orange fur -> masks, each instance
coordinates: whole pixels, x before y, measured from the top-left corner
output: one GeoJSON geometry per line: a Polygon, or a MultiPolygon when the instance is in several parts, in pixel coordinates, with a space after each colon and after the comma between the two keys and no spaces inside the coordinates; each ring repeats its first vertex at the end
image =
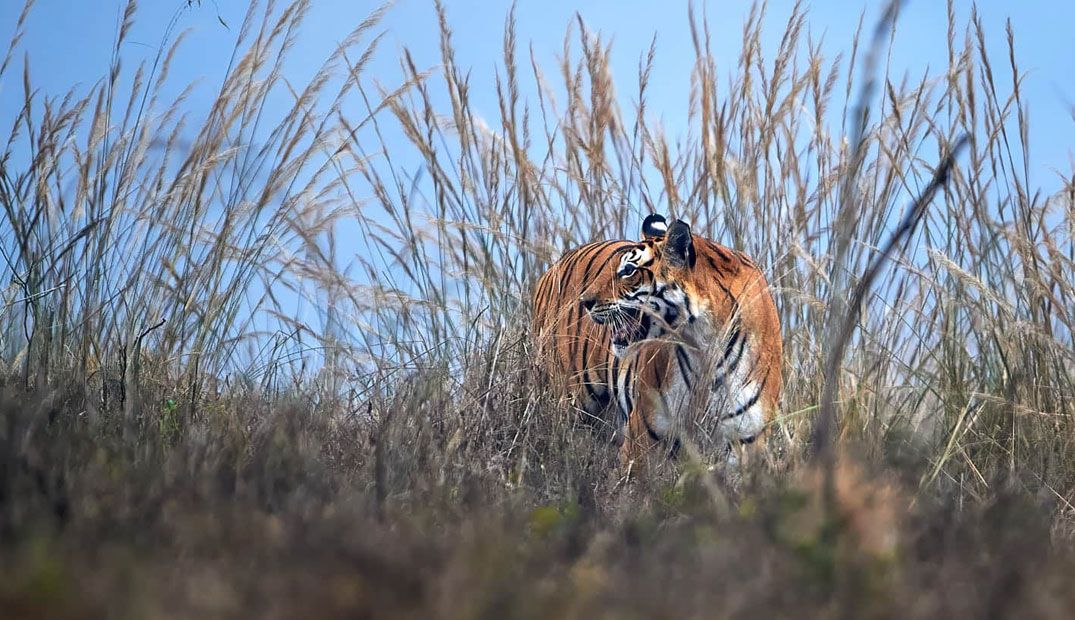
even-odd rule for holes
{"type": "Polygon", "coordinates": [[[654,450],[663,439],[678,439],[685,426],[699,422],[692,414],[715,416],[710,422],[731,445],[761,439],[778,406],[781,384],[782,343],[776,307],[763,274],[748,256],[692,234],[683,222],[673,222],[673,247],[669,250],[667,235],[649,228],[653,215],[644,224],[644,238],[641,242],[613,241],[590,244],[567,253],[542,276],[535,291],[532,333],[540,366],[585,413],[609,421],[609,402],[617,402],[616,437],[624,439],[620,456],[625,465],[654,450]]]}
{"type": "Polygon", "coordinates": [[[584,297],[611,295],[614,282],[611,272],[625,249],[636,244],[628,241],[609,241],[589,244],[567,252],[541,277],[535,289],[533,300],[533,317],[531,333],[539,366],[561,392],[588,416],[605,420],[609,403],[608,368],[611,347],[610,329],[587,318],[580,301],[584,297]]]}
{"type": "Polygon", "coordinates": [[[675,222],[668,236],[654,240],[654,256],[634,277],[618,286],[604,286],[607,295],[587,301],[592,317],[627,335],[618,357],[610,364],[611,382],[622,412],[628,417],[621,457],[625,465],[652,451],[662,439],[678,437],[695,425],[735,446],[742,442],[754,443],[762,439],[777,410],[781,388],[782,340],[775,304],[763,273],[747,255],[690,233],[686,224],[675,222]],[[661,326],[632,331],[640,320],[661,326]],[[678,247],[669,251],[669,237],[675,237],[678,247]],[[624,326],[625,309],[635,313],[624,326]],[[647,332],[642,339],[636,332],[647,332]]]}

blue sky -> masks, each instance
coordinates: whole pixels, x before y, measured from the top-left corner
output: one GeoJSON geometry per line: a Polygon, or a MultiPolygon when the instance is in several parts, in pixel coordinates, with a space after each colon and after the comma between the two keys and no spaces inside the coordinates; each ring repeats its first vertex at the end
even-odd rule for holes
{"type": "MultiPolygon", "coordinates": [[[[617,84],[626,103],[635,83],[638,60],[656,34],[658,53],[649,110],[662,120],[672,137],[682,131],[693,58],[686,3],[612,0],[520,2],[516,10],[520,46],[532,45],[538,59],[550,72],[566,31],[577,11],[590,29],[614,41],[612,62],[617,84]]],[[[1075,37],[1070,36],[1070,25],[1075,22],[1075,3],[1032,0],[1020,2],[981,2],[979,8],[994,59],[1006,59],[1004,20],[1011,18],[1020,66],[1030,74],[1024,87],[1031,114],[1032,183],[1048,190],[1058,186],[1051,169],[1069,170],[1075,129],[1070,110],[1075,101],[1075,37]]],[[[34,84],[48,95],[61,95],[75,84],[87,85],[105,73],[124,1],[120,0],[39,0],[32,13],[21,49],[29,55],[34,84]]],[[[133,34],[123,52],[129,66],[154,54],[171,19],[179,9],[179,29],[192,29],[173,70],[172,85],[202,79],[191,104],[207,104],[221,77],[247,6],[243,1],[204,0],[185,10],[186,0],[155,0],[141,4],[133,34]]],[[[495,117],[493,71],[501,58],[503,24],[511,3],[496,1],[446,1],[460,66],[473,68],[473,88],[478,111],[495,117]]],[[[409,47],[420,66],[433,67],[439,62],[438,38],[432,1],[398,0],[381,27],[388,33],[368,74],[388,85],[400,83],[398,52],[409,47]]],[[[927,66],[939,70],[947,64],[945,2],[913,0],[904,6],[891,59],[892,74],[920,76],[927,66]]],[[[303,84],[338,42],[378,4],[340,0],[315,0],[289,67],[290,77],[303,84]]],[[[809,31],[815,39],[823,37],[830,54],[848,47],[864,7],[868,26],[874,22],[880,2],[806,2],[809,31]]],[[[742,0],[696,3],[709,13],[718,68],[733,65],[739,53],[741,25],[751,3],[742,0]]],[[[21,99],[21,67],[16,67],[0,86],[0,126],[8,127],[21,99]]],[[[762,44],[772,54],[793,3],[787,0],[769,2],[767,38],[762,44]]],[[[0,42],[6,43],[23,2],[6,0],[0,3],[0,42]]],[[[956,0],[957,23],[964,23],[972,3],[956,0]]],[[[994,67],[1006,77],[1006,66],[994,67]]]]}
{"type": "MultiPolygon", "coordinates": [[[[621,0],[581,1],[519,1],[516,15],[521,67],[527,68],[530,47],[547,74],[553,74],[566,29],[574,26],[576,11],[590,30],[613,42],[612,66],[622,105],[630,107],[636,87],[638,61],[657,37],[657,54],[647,106],[650,117],[660,119],[672,140],[685,136],[689,87],[695,55],[691,41],[687,4],[621,0]]],[[[1075,3],[1029,0],[1021,2],[984,1],[979,9],[1002,98],[1009,89],[1005,21],[1011,19],[1020,69],[1028,75],[1022,89],[1030,110],[1030,186],[1051,194],[1062,185],[1055,171],[1071,175],[1075,127],[1071,112],[1075,99],[1075,43],[1069,28],[1075,21],[1075,3]]],[[[106,74],[125,0],[38,0],[13,65],[0,83],[0,133],[5,136],[22,102],[22,58],[28,55],[32,82],[42,96],[61,97],[73,87],[83,93],[106,74]]],[[[221,81],[248,4],[243,0],[204,0],[189,7],[185,0],[151,0],[141,4],[132,34],[122,50],[125,71],[154,56],[174,16],[179,30],[191,30],[173,64],[169,85],[176,93],[189,82],[200,81],[187,102],[197,117],[204,115],[221,81]]],[[[504,22],[510,2],[445,0],[459,67],[471,70],[472,109],[496,125],[495,71],[501,67],[504,22]]],[[[398,0],[378,29],[387,33],[365,77],[391,88],[403,81],[398,57],[406,46],[421,69],[435,67],[441,61],[436,15],[431,0],[398,0]]],[[[933,75],[942,74],[947,64],[947,4],[938,0],[910,0],[901,13],[890,58],[890,76],[897,84],[906,73],[912,81],[920,78],[929,66],[933,75]]],[[[378,5],[372,2],[314,0],[285,72],[290,83],[304,85],[340,41],[378,5]]],[[[876,22],[880,2],[806,2],[808,31],[814,41],[824,38],[823,52],[830,57],[849,48],[863,10],[867,29],[876,22]]],[[[713,51],[722,82],[739,57],[742,24],[751,7],[747,0],[696,2],[696,7],[707,12],[712,31],[713,51]]],[[[767,61],[771,61],[794,3],[787,0],[770,1],[762,44],[767,61]]],[[[0,45],[6,45],[22,6],[21,0],[0,0],[0,45]]],[[[973,5],[955,1],[957,28],[966,23],[973,5]]],[[[524,98],[534,100],[532,78],[521,82],[524,98]]],[[[407,174],[417,173],[417,158],[407,169],[407,174]]],[[[400,143],[403,153],[413,153],[411,146],[400,143]]]]}

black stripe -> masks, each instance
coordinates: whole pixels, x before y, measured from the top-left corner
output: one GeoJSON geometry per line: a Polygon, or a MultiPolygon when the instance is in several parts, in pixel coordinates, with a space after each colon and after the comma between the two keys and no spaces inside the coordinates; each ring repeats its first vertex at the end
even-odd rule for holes
{"type": "MultiPolygon", "coordinates": [[[[619,242],[609,241],[601,244],[595,249],[593,255],[587,263],[583,271],[583,279],[587,281],[594,263],[600,255],[602,251],[610,245],[619,242]]],[[[618,248],[609,254],[598,270],[599,272],[615,257],[622,251],[626,250],[626,248],[618,248]]]]}
{"type": "Polygon", "coordinates": [[[732,338],[730,339],[720,366],[719,372],[714,379],[713,388],[715,390],[723,383],[728,375],[735,370],[742,358],[746,340],[746,336],[740,337],[742,334],[741,329],[736,328],[733,332],[732,338]],[[735,347],[738,340],[738,346],[735,357],[729,360],[729,358],[735,347]]]}
{"type": "MultiPolygon", "coordinates": [[[[582,334],[581,325],[584,309],[580,303],[576,303],[574,306],[572,325],[576,326],[576,338],[571,339],[568,352],[571,359],[575,361],[578,350],[578,344],[579,340],[583,339],[582,334]]],[[[590,271],[603,250],[612,244],[622,243],[618,241],[607,241],[597,245],[592,249],[592,253],[582,273],[582,280],[580,289],[580,293],[585,289],[590,277],[590,271]]],[[[616,256],[620,249],[618,248],[605,259],[599,271],[602,269],[616,256]]]]}
{"type": "MultiPolygon", "coordinates": [[[[728,355],[731,351],[731,348],[727,349],[725,354],[724,361],[728,363],[729,370],[734,370],[742,357],[743,352],[747,338],[743,335],[739,342],[735,358],[728,362],[728,355]]],[[[736,329],[736,336],[740,336],[742,334],[741,330],[736,329]]]]}
{"type": "Polygon", "coordinates": [[[731,292],[721,281],[719,277],[714,277],[713,280],[731,302],[733,307],[737,308],[738,304],[736,301],[734,296],[731,292]]]}
{"type": "Polygon", "coordinates": [[[670,327],[674,327],[674,324],[679,315],[679,312],[675,306],[670,304],[666,304],[666,310],[662,319],[666,325],[670,327]]]}
{"type": "Polygon", "coordinates": [[[544,300],[546,290],[548,287],[548,281],[549,279],[543,276],[539,281],[534,294],[535,314],[540,313],[545,305],[544,300]]]}
{"type": "MultiPolygon", "coordinates": [[[[604,242],[595,246],[584,246],[571,253],[563,263],[563,268],[561,272],[560,291],[561,298],[565,296],[565,290],[571,282],[571,275],[575,273],[576,264],[584,257],[592,254],[591,261],[600,253],[600,249],[609,243],[604,242]]],[[[569,327],[574,328],[574,332],[569,340],[568,349],[568,357],[573,364],[577,359],[578,340],[582,338],[581,322],[583,309],[581,304],[576,303],[571,306],[571,316],[569,327]]],[[[581,293],[585,286],[585,281],[581,281],[578,291],[572,291],[573,296],[581,293]]]]}
{"type": "Polygon", "coordinates": [[[588,256],[590,260],[586,261],[586,265],[583,271],[583,275],[588,274],[593,265],[593,261],[596,261],[601,255],[601,250],[617,242],[611,241],[604,241],[592,247],[589,252],[579,257],[575,262],[582,260],[584,256],[588,256]]]}
{"type": "Polygon", "coordinates": [[[707,244],[710,249],[714,252],[723,260],[730,263],[731,258],[729,254],[723,250],[720,246],[711,241],[707,240],[707,244]]]}
{"type": "Polygon", "coordinates": [[[640,250],[650,249],[651,250],[649,259],[645,263],[636,265],[638,269],[647,268],[655,262],[657,257],[657,253],[652,243],[642,243],[635,246],[634,247],[640,250]]]}
{"type": "Polygon", "coordinates": [[[727,361],[733,349],[741,334],[741,329],[735,328],[737,329],[733,329],[732,336],[726,346],[726,349],[723,358],[724,361],[727,361]]]}
{"type": "Polygon", "coordinates": [[[586,255],[586,251],[589,246],[584,246],[573,251],[563,258],[561,263],[559,287],[561,298],[565,293],[565,289],[570,282],[570,276],[574,271],[575,265],[586,255]]]}
{"type": "Polygon", "coordinates": [[[721,421],[736,417],[743,414],[746,410],[755,404],[758,400],[766,384],[768,376],[768,371],[767,373],[758,389],[751,399],[750,399],[733,413],[726,415],[721,418],[721,421]]]}
{"type": "MultiPolygon", "coordinates": [[[[642,250],[646,249],[646,245],[642,244],[635,244],[623,248],[619,248],[615,251],[613,256],[625,255],[635,250],[642,250]]],[[[653,262],[652,259],[643,264],[630,263],[640,272],[643,270],[644,265],[648,265],[653,262]]],[[[608,260],[603,266],[602,264],[602,269],[607,265],[608,260]]]]}
{"type": "Polygon", "coordinates": [[[636,289],[634,292],[621,296],[626,300],[637,301],[641,296],[654,297],[660,297],[664,289],[656,289],[652,291],[644,291],[636,289]]]}
{"type": "Polygon", "coordinates": [[[682,346],[678,345],[676,347],[676,356],[680,371],[684,378],[687,388],[691,390],[692,384],[692,368],[688,357],[682,346]]]}
{"type": "Polygon", "coordinates": [[[754,443],[757,439],[757,435],[745,438],[739,438],[739,443],[742,445],[746,445],[754,443]]]}

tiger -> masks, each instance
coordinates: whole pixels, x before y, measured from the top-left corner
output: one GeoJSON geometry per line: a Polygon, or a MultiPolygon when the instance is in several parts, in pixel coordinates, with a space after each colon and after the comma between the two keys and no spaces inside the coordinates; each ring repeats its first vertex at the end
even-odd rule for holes
{"type": "Polygon", "coordinates": [[[617,246],[616,256],[603,265],[606,272],[589,276],[601,284],[588,286],[579,302],[594,324],[608,327],[611,347],[606,367],[608,392],[617,406],[624,435],[620,453],[621,464],[629,466],[664,442],[673,452],[684,432],[708,440],[732,467],[736,467],[745,446],[760,444],[778,408],[782,384],[782,336],[776,305],[763,272],[747,255],[691,233],[688,223],[675,219],[670,225],[659,215],[650,215],[643,224],[644,231],[662,230],[629,247],[617,246]]]}
{"type": "Polygon", "coordinates": [[[618,284],[615,274],[624,256],[642,245],[654,244],[666,233],[663,218],[649,218],[643,222],[641,242],[622,240],[597,241],[568,251],[540,277],[533,293],[531,334],[536,360],[544,378],[556,382],[555,386],[592,425],[611,427],[614,442],[621,443],[623,426],[617,423],[611,390],[610,371],[614,346],[612,329],[608,325],[588,319],[582,300],[613,295],[618,284]]]}

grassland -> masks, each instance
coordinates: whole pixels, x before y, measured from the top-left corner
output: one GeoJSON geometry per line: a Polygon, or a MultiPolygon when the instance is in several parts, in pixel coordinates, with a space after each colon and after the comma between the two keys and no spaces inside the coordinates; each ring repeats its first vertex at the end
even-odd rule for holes
{"type": "Polygon", "coordinates": [[[1075,507],[1075,333],[1070,302],[1075,281],[1075,171],[1064,172],[1062,190],[1047,195],[1029,183],[1029,116],[1012,35],[1004,59],[990,58],[981,23],[949,21],[949,66],[914,81],[889,76],[884,51],[903,24],[891,14],[867,25],[842,56],[827,58],[805,33],[806,13],[788,15],[779,49],[761,49],[762,8],[745,22],[738,65],[717,67],[704,18],[691,20],[697,57],[688,102],[690,135],[670,143],[646,106],[654,47],[642,53],[637,84],[612,84],[608,43],[576,23],[566,32],[561,65],[543,68],[528,58],[509,15],[497,75],[479,76],[456,64],[450,14],[440,5],[442,64],[426,69],[404,52],[398,89],[368,73],[385,9],[373,12],[304,85],[281,73],[308,3],[271,7],[255,2],[236,33],[235,53],[210,109],[194,111],[169,93],[169,65],[184,49],[170,41],[140,67],[122,63],[135,5],[128,5],[109,74],[63,94],[37,92],[31,63],[19,76],[21,21],[0,69],[3,97],[23,98],[0,162],[0,383],[0,615],[15,617],[746,617],[1069,617],[1075,609],[1075,507]],[[595,238],[635,236],[641,213],[667,212],[752,255],[770,274],[785,336],[785,394],[765,452],[734,484],[689,458],[665,463],[647,478],[626,483],[614,475],[615,450],[537,381],[527,331],[531,285],[562,249],[595,238]],[[863,299],[846,342],[838,329],[863,273],[963,134],[968,146],[863,299]],[[827,379],[836,387],[830,469],[809,456],[827,379]],[[480,78],[496,85],[499,115],[483,119],[471,110],[470,85],[480,78]],[[290,311],[296,295],[323,311],[313,323],[290,311]],[[268,103],[283,94],[290,106],[282,113],[268,103]]]}

